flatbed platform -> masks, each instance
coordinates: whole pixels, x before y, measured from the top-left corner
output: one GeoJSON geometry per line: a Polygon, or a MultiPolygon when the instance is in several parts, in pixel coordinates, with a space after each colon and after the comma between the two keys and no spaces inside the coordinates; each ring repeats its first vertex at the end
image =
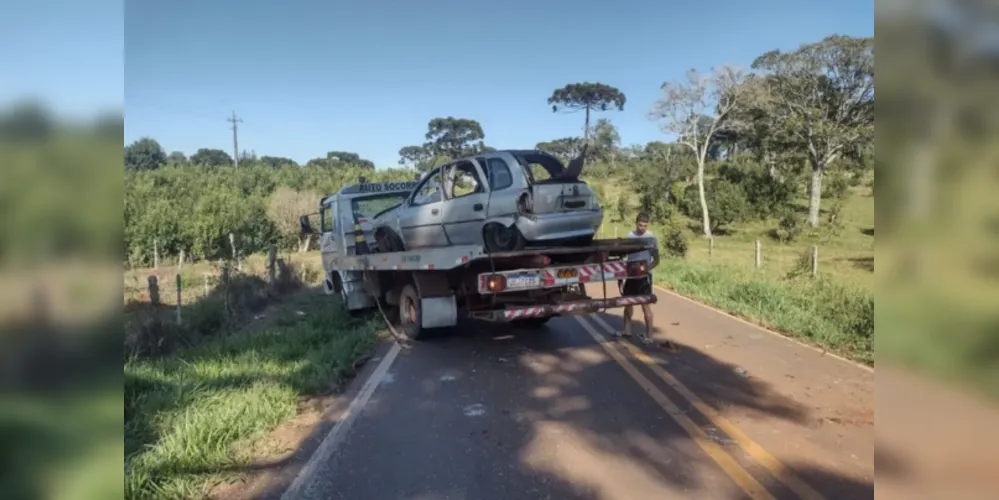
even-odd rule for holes
{"type": "Polygon", "coordinates": [[[573,246],[530,247],[521,250],[489,253],[482,245],[464,245],[428,248],[398,252],[378,253],[334,257],[331,262],[336,269],[354,271],[419,271],[448,270],[468,265],[476,261],[487,260],[499,261],[536,256],[562,256],[606,254],[604,258],[617,258],[652,247],[652,243],[638,239],[619,239],[594,240],[589,245],[573,246]]]}

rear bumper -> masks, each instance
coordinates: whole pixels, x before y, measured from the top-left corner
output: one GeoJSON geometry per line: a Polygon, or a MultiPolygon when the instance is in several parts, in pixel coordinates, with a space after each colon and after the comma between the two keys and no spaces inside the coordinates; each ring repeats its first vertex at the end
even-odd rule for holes
{"type": "Polygon", "coordinates": [[[521,216],[517,218],[515,225],[527,241],[544,241],[559,240],[594,235],[602,222],[604,212],[598,210],[594,211],[570,212],[521,216]]]}
{"type": "Polygon", "coordinates": [[[551,305],[540,305],[511,308],[500,310],[476,312],[470,313],[471,317],[486,321],[505,322],[523,319],[544,317],[558,315],[570,315],[587,314],[604,309],[618,308],[632,305],[651,304],[657,302],[657,296],[653,294],[603,299],[591,299],[551,305]]]}

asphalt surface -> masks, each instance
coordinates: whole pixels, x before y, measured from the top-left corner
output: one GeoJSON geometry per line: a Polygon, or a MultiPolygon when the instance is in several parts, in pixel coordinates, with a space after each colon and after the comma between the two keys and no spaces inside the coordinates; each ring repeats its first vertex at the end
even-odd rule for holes
{"type": "MultiPolygon", "coordinates": [[[[318,499],[451,499],[850,498],[874,498],[873,373],[673,295],[659,292],[660,302],[654,306],[659,340],[667,335],[682,347],[676,354],[624,340],[613,341],[605,334],[620,325],[620,310],[577,318],[557,318],[538,331],[519,331],[504,325],[465,323],[450,335],[424,341],[402,351],[383,349],[356,384],[357,401],[334,434],[317,450],[286,497],[318,499]]],[[[641,311],[636,311],[636,330],[641,327],[641,311]]]]}

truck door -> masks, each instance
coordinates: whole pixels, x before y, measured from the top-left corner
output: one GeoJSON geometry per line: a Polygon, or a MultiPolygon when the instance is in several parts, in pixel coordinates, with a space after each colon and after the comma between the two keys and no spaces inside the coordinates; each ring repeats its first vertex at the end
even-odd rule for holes
{"type": "Polygon", "coordinates": [[[400,210],[398,219],[401,236],[407,249],[447,246],[448,241],[445,235],[442,223],[442,208],[444,203],[442,181],[443,166],[433,171],[416,187],[404,206],[400,210]]]}
{"type": "Polygon", "coordinates": [[[446,235],[452,245],[463,245],[480,243],[483,225],[486,218],[486,205],[488,201],[489,191],[483,172],[470,161],[461,161],[444,167],[445,201],[442,208],[442,218],[446,235]]]}

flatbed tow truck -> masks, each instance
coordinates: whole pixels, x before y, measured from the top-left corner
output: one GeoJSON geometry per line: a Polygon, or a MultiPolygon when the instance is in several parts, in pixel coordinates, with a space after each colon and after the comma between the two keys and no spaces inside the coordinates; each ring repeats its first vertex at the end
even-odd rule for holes
{"type": "MultiPolygon", "coordinates": [[[[656,303],[656,294],[607,298],[607,286],[616,287],[618,280],[647,276],[649,272],[648,261],[627,259],[628,255],[655,246],[643,239],[597,239],[582,246],[550,246],[490,253],[481,245],[460,245],[381,253],[373,248],[356,211],[352,211],[353,231],[345,224],[323,234],[324,241],[329,242],[322,252],[329,294],[340,294],[346,309],[353,311],[375,306],[381,311],[393,332],[400,340],[414,341],[435,330],[456,326],[461,317],[509,324],[524,328],[539,328],[553,317],[584,314],[631,305],[656,303]],[[586,284],[602,283],[602,292],[598,298],[587,295],[586,284]]],[[[323,200],[323,208],[336,207],[352,192],[350,187],[323,200]]],[[[313,232],[304,215],[301,222],[303,232],[313,232]]]]}

